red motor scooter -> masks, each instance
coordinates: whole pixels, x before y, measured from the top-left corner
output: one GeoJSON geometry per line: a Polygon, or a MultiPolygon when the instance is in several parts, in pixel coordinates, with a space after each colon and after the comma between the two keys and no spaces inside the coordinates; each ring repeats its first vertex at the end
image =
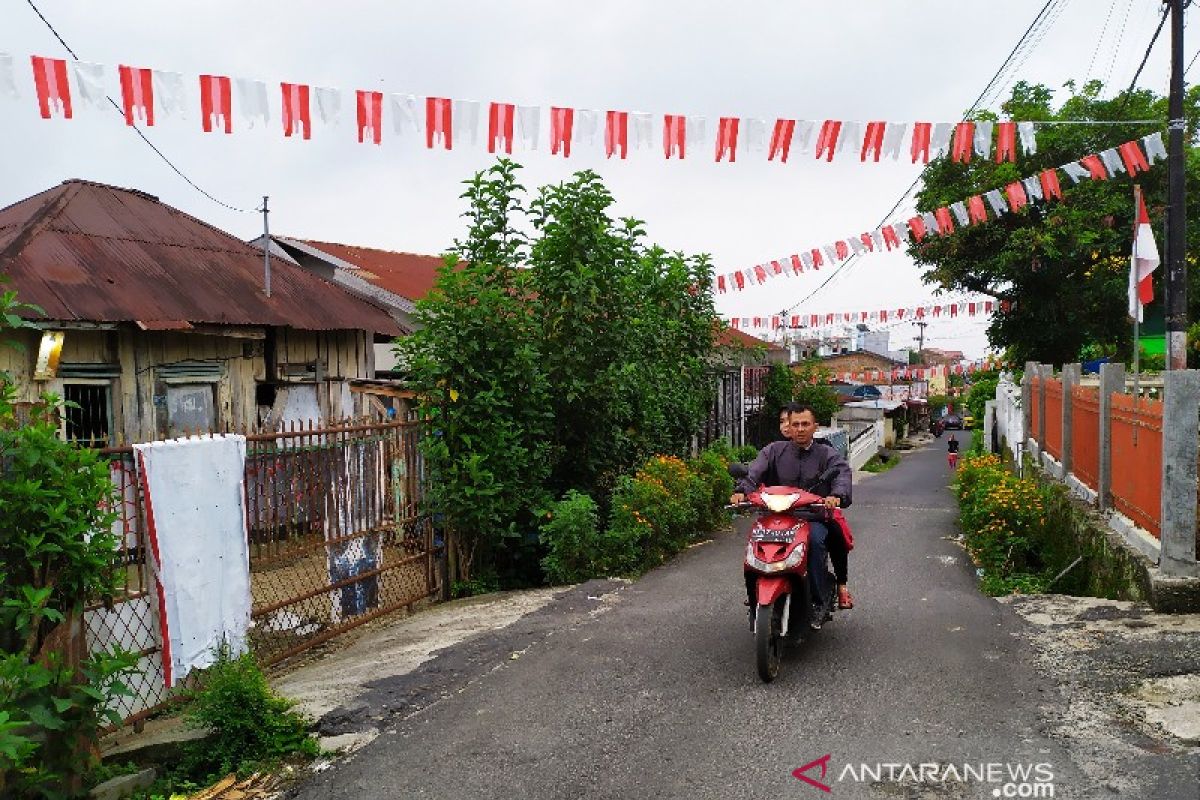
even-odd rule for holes
{"type": "Polygon", "coordinates": [[[849,528],[841,509],[827,507],[820,496],[795,487],[771,486],[752,492],[741,506],[760,509],[749,530],[743,568],[750,607],[750,621],[755,640],[757,670],[764,683],[777,678],[784,648],[787,643],[802,641],[831,618],[836,609],[836,579],[828,564],[810,565],[808,542],[811,521],[822,521],[830,530],[830,536],[839,535],[839,528],[848,535],[849,528]],[[828,590],[825,597],[813,599],[807,573],[812,568],[826,569],[828,590]]]}

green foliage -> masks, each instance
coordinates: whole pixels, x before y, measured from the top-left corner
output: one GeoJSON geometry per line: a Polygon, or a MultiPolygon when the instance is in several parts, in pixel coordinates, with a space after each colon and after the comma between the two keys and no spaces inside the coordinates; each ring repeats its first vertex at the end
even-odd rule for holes
{"type": "Polygon", "coordinates": [[[776,364],[770,366],[765,384],[763,406],[762,413],[768,416],[777,416],[780,408],[789,403],[793,402],[798,386],[798,376],[787,364],[776,364]]]}
{"type": "Polygon", "coordinates": [[[570,489],[562,499],[554,503],[546,513],[546,520],[540,528],[540,537],[548,552],[541,562],[548,581],[555,584],[580,582],[610,569],[610,565],[624,560],[624,554],[610,552],[611,543],[599,532],[599,517],[597,505],[590,497],[570,489]]]}
{"type": "Polygon", "coordinates": [[[985,403],[995,399],[996,391],[999,381],[999,374],[980,374],[976,376],[965,398],[965,404],[970,414],[974,417],[976,426],[982,427],[985,414],[985,403]]]}
{"type": "Polygon", "coordinates": [[[118,543],[111,529],[114,517],[109,511],[112,488],[105,463],[94,453],[58,439],[54,398],[46,398],[32,409],[30,421],[19,425],[13,415],[11,387],[0,378],[0,539],[0,738],[0,789],[22,797],[70,797],[82,789],[82,777],[92,765],[90,750],[103,718],[118,725],[121,718],[108,709],[110,699],[129,693],[121,678],[137,663],[131,654],[116,652],[84,653],[81,624],[83,608],[89,599],[110,597],[114,590],[113,554],[118,543]]]}
{"type": "Polygon", "coordinates": [[[879,473],[884,472],[896,466],[899,462],[899,458],[893,455],[884,460],[877,454],[869,459],[862,467],[862,471],[873,473],[879,473]]]}
{"type": "Polygon", "coordinates": [[[684,454],[711,401],[712,385],[706,366],[718,321],[710,299],[711,268],[706,258],[673,254],[646,243],[640,222],[609,217],[614,200],[594,172],[581,172],[563,184],[543,187],[526,210],[514,162],[503,160],[467,183],[469,229],[428,298],[417,304],[421,329],[397,345],[414,384],[424,392],[424,409],[436,430],[424,447],[430,474],[429,504],[451,527],[455,558],[453,581],[469,582],[475,561],[497,568],[502,581],[530,581],[542,556],[530,550],[539,526],[535,513],[572,489],[594,498],[603,517],[619,477],[654,453],[684,454]]]}
{"type": "Polygon", "coordinates": [[[764,395],[764,405],[762,413],[773,418],[777,416],[780,407],[791,402],[802,403],[813,407],[818,423],[828,425],[839,407],[837,392],[829,383],[831,373],[821,365],[818,359],[812,359],[794,366],[772,365],[768,373],[764,395]]]}
{"type": "Polygon", "coordinates": [[[960,521],[967,549],[982,572],[981,589],[991,595],[1042,591],[1052,575],[1043,558],[1047,524],[1045,508],[1047,501],[1044,491],[1035,481],[1018,477],[1007,470],[995,455],[966,456],[960,463],[955,486],[960,508],[960,521]]]}
{"type": "Polygon", "coordinates": [[[193,697],[184,715],[192,725],[213,730],[215,735],[188,752],[186,768],[191,775],[222,775],[231,772],[246,772],[293,756],[314,757],[320,752],[316,740],[308,733],[306,720],[293,710],[294,703],[274,693],[251,653],[233,656],[223,647],[215,664],[203,672],[200,688],[193,697]]]}
{"type": "MultiPolygon", "coordinates": [[[[971,226],[946,237],[933,236],[908,247],[917,263],[927,268],[923,280],[943,289],[987,294],[1012,304],[995,315],[988,332],[992,345],[1007,349],[1011,364],[1034,360],[1046,363],[1073,362],[1086,343],[1127,356],[1131,353],[1131,328],[1125,308],[1134,207],[1130,180],[1084,181],[1074,186],[1063,176],[1065,201],[1033,202],[1027,208],[981,225],[971,226]]],[[[965,165],[942,157],[926,166],[917,208],[926,212],[1154,132],[1154,127],[1141,123],[1088,126],[1040,126],[1037,153],[1013,163],[976,159],[965,165]]],[[[1144,88],[1103,99],[1099,82],[1092,81],[1080,89],[1068,83],[1071,95],[1055,108],[1053,91],[1044,86],[1018,82],[1002,108],[1011,118],[1025,120],[1167,120],[1167,100],[1144,88]]],[[[1190,144],[1195,140],[1200,87],[1189,88],[1185,102],[1188,192],[1200,190],[1200,152],[1190,144]]],[[[1160,163],[1136,178],[1144,192],[1151,219],[1160,233],[1166,199],[1167,171],[1160,163]]],[[[1200,205],[1188,205],[1188,253],[1195,253],[1200,245],[1200,205]]],[[[1194,266],[1189,266],[1189,318],[1195,319],[1200,308],[1200,279],[1194,266]]],[[[1161,282],[1164,271],[1158,270],[1155,280],[1161,282]]]]}
{"type": "Polygon", "coordinates": [[[927,399],[931,418],[935,419],[940,415],[942,410],[947,406],[949,399],[946,395],[940,394],[930,395],[927,399]]]}

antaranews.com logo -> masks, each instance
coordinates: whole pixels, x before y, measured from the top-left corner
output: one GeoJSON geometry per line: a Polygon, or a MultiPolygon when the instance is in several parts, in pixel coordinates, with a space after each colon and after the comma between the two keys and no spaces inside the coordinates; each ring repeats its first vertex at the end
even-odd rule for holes
{"type": "Polygon", "coordinates": [[[831,754],[827,754],[792,771],[792,776],[817,790],[832,794],[839,784],[879,783],[920,784],[949,784],[976,785],[990,789],[989,796],[997,798],[1051,798],[1055,796],[1053,765],[1046,763],[1004,762],[949,763],[929,762],[912,763],[906,762],[846,763],[839,766],[830,766],[831,754]]]}

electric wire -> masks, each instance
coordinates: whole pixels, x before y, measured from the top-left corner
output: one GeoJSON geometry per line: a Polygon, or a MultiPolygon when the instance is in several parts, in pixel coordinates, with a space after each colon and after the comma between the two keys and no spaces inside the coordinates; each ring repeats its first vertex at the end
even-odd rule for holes
{"type": "Polygon", "coordinates": [[[1085,85],[1090,80],[1093,66],[1098,55],[1103,46],[1104,40],[1107,34],[1109,23],[1117,2],[1117,0],[1112,0],[1105,18],[1101,33],[1097,40],[1096,45],[1086,71],[1084,81],[1085,85]]]}
{"type": "Polygon", "coordinates": [[[1128,0],[1114,47],[1112,49],[1112,53],[1109,63],[1102,80],[1102,85],[1106,87],[1108,86],[1116,64],[1118,54],[1121,50],[1123,44],[1126,27],[1135,0],[1128,0]]]}
{"type": "MultiPolygon", "coordinates": [[[[994,75],[964,115],[965,119],[977,109],[1008,65],[1018,52],[1022,44],[1042,21],[1047,18],[1047,12],[1063,0],[1047,0],[994,75]]],[[[852,254],[849,258],[841,263],[826,279],[802,299],[784,310],[785,314],[803,305],[820,292],[835,278],[858,260],[857,254],[852,254]]],[[[922,180],[919,175],[885,214],[876,227],[882,226],[909,197],[922,180]]]]}
{"type": "MultiPolygon", "coordinates": [[[[252,213],[249,209],[240,208],[222,201],[211,194],[198,185],[167,157],[144,133],[137,125],[129,125],[132,129],[153,152],[172,170],[190,186],[209,200],[229,210],[241,213],[252,213]]],[[[80,59],[32,0],[25,0],[28,4],[63,47],[76,61],[80,59]]],[[[124,117],[124,112],[119,104],[106,94],[105,98],[113,107],[115,111],[124,117]]]]}

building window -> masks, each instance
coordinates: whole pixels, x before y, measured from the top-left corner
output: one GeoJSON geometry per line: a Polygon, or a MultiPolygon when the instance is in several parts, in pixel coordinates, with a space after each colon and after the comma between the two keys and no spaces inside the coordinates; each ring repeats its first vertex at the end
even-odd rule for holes
{"type": "Polygon", "coordinates": [[[65,440],[92,446],[102,447],[111,445],[111,424],[110,385],[90,383],[63,383],[63,397],[67,404],[63,415],[65,440]]]}

